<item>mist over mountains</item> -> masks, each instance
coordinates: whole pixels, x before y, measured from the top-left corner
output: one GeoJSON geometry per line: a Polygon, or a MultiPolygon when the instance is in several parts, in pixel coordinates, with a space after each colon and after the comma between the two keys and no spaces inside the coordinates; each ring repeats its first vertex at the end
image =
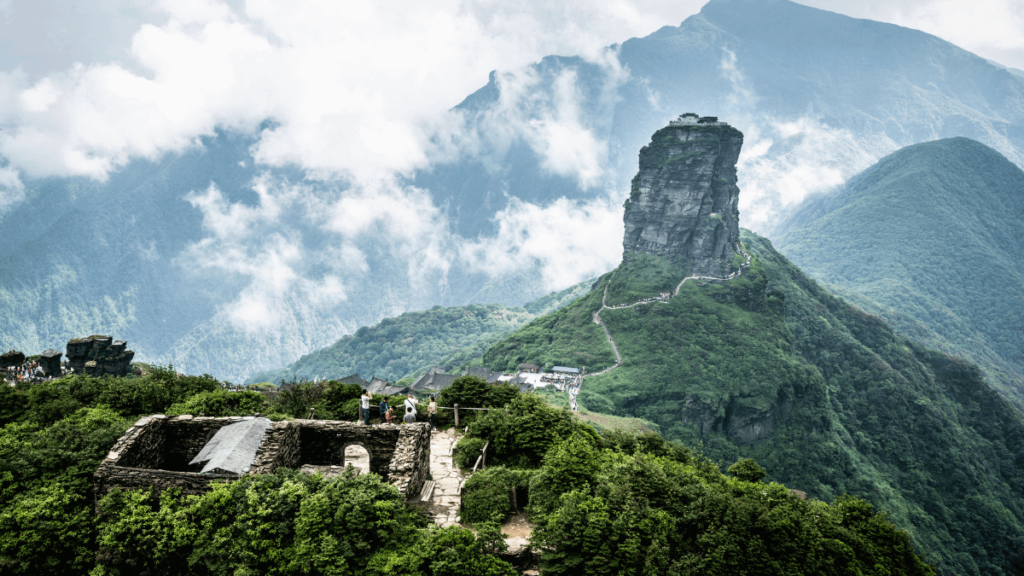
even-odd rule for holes
{"type": "MultiPolygon", "coordinates": [[[[334,179],[312,171],[260,164],[258,144],[276,129],[271,119],[254,132],[228,128],[157,161],[134,160],[102,182],[81,177],[26,180],[22,192],[5,194],[0,221],[3,263],[0,267],[0,347],[36,352],[88,333],[109,332],[132,342],[139,358],[239,381],[261,369],[278,367],[379,319],[433,306],[499,302],[516,306],[616,266],[621,207],[636,167],[636,151],[656,128],[684,110],[717,115],[741,129],[748,139],[738,169],[744,194],[739,208],[743,225],[771,235],[775,212],[813,191],[838,184],[901,146],[943,137],[968,136],[992,147],[1018,165],[1024,164],[1024,79],[931,35],[891,25],[855,19],[783,1],[716,0],[677,27],[666,27],[645,38],[628,40],[597,57],[549,57],[526,69],[494,72],[488,84],[464,100],[433,136],[429,166],[365,183],[334,179]]],[[[399,150],[407,141],[382,126],[383,149],[399,150]]]]}

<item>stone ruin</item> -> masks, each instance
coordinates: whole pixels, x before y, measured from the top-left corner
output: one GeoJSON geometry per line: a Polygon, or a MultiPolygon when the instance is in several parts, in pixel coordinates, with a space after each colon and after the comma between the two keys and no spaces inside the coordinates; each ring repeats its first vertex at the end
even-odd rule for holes
{"type": "Polygon", "coordinates": [[[353,444],[363,447],[369,455],[369,468],[409,498],[421,491],[429,473],[430,449],[430,423],[365,426],[356,423],[324,420],[299,420],[274,422],[258,417],[196,417],[185,415],[169,418],[162,415],[154,415],[141,419],[116,442],[93,476],[96,502],[114,488],[131,489],[153,487],[157,492],[170,487],[180,488],[183,494],[202,494],[214,480],[235,480],[243,475],[272,473],[278,468],[300,469],[304,465],[345,467],[345,449],[353,444]]]}
{"type": "Polygon", "coordinates": [[[15,367],[20,366],[25,362],[26,358],[25,354],[19,351],[11,350],[0,355],[0,369],[5,369],[9,367],[15,367]]]}
{"type": "Polygon", "coordinates": [[[61,361],[62,352],[56,350],[47,349],[39,356],[38,363],[44,374],[47,377],[53,376],[58,377],[62,376],[61,361]]]}
{"type": "Polygon", "coordinates": [[[68,341],[66,350],[69,367],[76,373],[83,373],[96,377],[106,375],[125,377],[132,371],[131,362],[135,353],[131,350],[126,350],[127,342],[122,340],[114,341],[111,336],[94,335],[86,338],[76,338],[68,341]]]}

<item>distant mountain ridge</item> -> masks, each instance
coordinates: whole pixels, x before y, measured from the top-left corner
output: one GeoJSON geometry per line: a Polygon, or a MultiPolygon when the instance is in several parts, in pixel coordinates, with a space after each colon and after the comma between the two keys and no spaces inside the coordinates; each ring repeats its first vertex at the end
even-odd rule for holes
{"type": "Polygon", "coordinates": [[[304,356],[284,368],[259,372],[250,377],[245,383],[271,382],[276,384],[296,380],[312,380],[316,378],[338,379],[356,372],[368,377],[374,376],[392,381],[420,376],[433,366],[446,370],[453,370],[478,360],[489,345],[532,319],[563,307],[589,292],[594,280],[589,280],[559,292],[550,294],[519,307],[509,307],[497,304],[443,308],[439,306],[420,312],[408,312],[397,317],[386,319],[372,326],[363,326],[353,334],[345,336],[329,346],[304,356]]]}
{"type": "Polygon", "coordinates": [[[994,387],[1024,408],[1024,172],[993,149],[965,137],[918,144],[899,150],[856,177],[840,190],[809,199],[777,226],[776,245],[788,258],[816,279],[860,293],[882,305],[874,308],[868,301],[857,303],[888,320],[897,330],[944,351],[980,364],[994,387]],[[917,330],[919,325],[930,327],[934,334],[917,330]]]}
{"type": "MultiPolygon", "coordinates": [[[[494,238],[497,215],[518,200],[546,208],[561,197],[585,201],[607,196],[624,201],[637,165],[635,153],[653,131],[681,112],[693,111],[726,117],[749,135],[754,127],[772,140],[764,155],[741,159],[737,172],[742,187],[767,186],[798,169],[841,181],[902,146],[942,137],[965,136],[987,143],[1019,166],[1024,164],[1024,79],[929,34],[887,24],[855,19],[781,0],[714,0],[685,22],[616,46],[618,66],[601,65],[573,57],[547,57],[521,74],[529,83],[522,100],[501,98],[508,72],[500,72],[457,107],[473,145],[450,162],[433,165],[405,181],[428,194],[446,221],[429,229],[443,238],[494,238]],[[558,121],[562,112],[595,142],[594,174],[586,175],[580,166],[553,164],[531,130],[558,121]],[[559,86],[569,86],[576,97],[572,110],[560,110],[559,86]]],[[[271,280],[200,267],[191,248],[209,236],[201,210],[185,199],[190,192],[202,193],[215,183],[226,202],[252,209],[261,205],[252,185],[262,179],[292,185],[345,188],[345,183],[306,180],[301,169],[260,166],[249,152],[258,135],[222,131],[200,139],[195,148],[154,161],[135,160],[104,182],[56,178],[25,182],[27,198],[0,215],[0,347],[39,351],[86,333],[115,333],[133,342],[140,360],[173,364],[191,373],[207,372],[236,381],[291,361],[366,326],[407,311],[474,303],[522,304],[549,292],[535,277],[538,269],[512,269],[488,274],[459,262],[444,270],[417,272],[417,262],[392,246],[386,232],[371,227],[356,245],[365,254],[365,268],[331,255],[338,239],[314,227],[269,231],[295,244],[302,256],[295,269],[313,284],[333,276],[345,279],[345,298],[327,304],[300,290],[282,295],[269,309],[278,319],[256,328],[240,326],[231,313],[250,288],[271,280]]],[[[749,228],[753,215],[778,210],[785,199],[768,189],[756,204],[739,208],[749,228]]],[[[770,234],[770,219],[758,230],[770,234]]]]}

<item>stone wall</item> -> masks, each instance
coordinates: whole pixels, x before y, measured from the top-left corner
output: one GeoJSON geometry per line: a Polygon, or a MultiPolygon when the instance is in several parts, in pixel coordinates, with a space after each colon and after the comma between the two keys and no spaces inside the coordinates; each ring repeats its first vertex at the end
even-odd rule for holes
{"type": "Polygon", "coordinates": [[[387,482],[390,464],[398,443],[401,425],[364,426],[357,423],[321,420],[297,420],[293,423],[301,428],[301,464],[344,466],[344,449],[350,445],[360,445],[369,453],[370,472],[380,475],[387,482]]]}
{"type": "Polygon", "coordinates": [[[177,418],[170,420],[162,415],[155,415],[141,419],[118,440],[94,474],[94,495],[97,502],[113,488],[130,489],[152,487],[158,492],[171,487],[180,488],[184,494],[199,494],[205,492],[212,481],[237,478],[231,475],[200,474],[189,472],[162,469],[166,464],[173,447],[173,431],[177,418]]]}
{"type": "Polygon", "coordinates": [[[168,470],[198,472],[201,466],[189,467],[189,463],[201,450],[220,428],[243,420],[243,417],[194,417],[190,415],[182,415],[169,420],[167,424],[167,433],[168,443],[162,467],[168,470]]]}
{"type": "Polygon", "coordinates": [[[396,448],[389,469],[388,481],[397,487],[401,493],[410,496],[418,494],[427,478],[430,468],[430,452],[431,428],[429,423],[402,424],[396,448]]]}
{"type": "MultiPolygon", "coordinates": [[[[419,492],[429,473],[430,443],[430,425],[425,423],[365,427],[357,423],[321,420],[295,420],[275,423],[265,436],[248,474],[269,474],[280,468],[299,469],[303,464],[344,466],[344,451],[347,446],[360,445],[370,454],[370,471],[397,487],[401,493],[411,496],[419,492]]],[[[221,427],[244,420],[240,417],[213,418],[184,415],[172,418],[155,415],[141,419],[118,440],[94,474],[94,491],[97,501],[115,487],[126,489],[152,487],[159,491],[171,487],[180,488],[184,494],[202,494],[212,481],[239,478],[233,475],[203,474],[188,469],[188,462],[198,454],[206,443],[221,427]]]]}
{"type": "Polygon", "coordinates": [[[297,469],[302,465],[301,458],[300,427],[295,425],[291,422],[276,422],[266,436],[258,451],[250,472],[252,474],[268,474],[279,468],[288,468],[297,469]]]}

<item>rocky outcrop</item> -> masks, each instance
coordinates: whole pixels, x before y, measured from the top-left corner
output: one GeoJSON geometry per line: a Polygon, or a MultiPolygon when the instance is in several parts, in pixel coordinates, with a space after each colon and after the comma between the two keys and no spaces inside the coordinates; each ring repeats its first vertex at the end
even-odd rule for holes
{"type": "Polygon", "coordinates": [[[631,194],[625,205],[624,260],[637,253],[659,255],[680,266],[686,275],[724,276],[732,272],[733,246],[739,238],[736,164],[744,138],[741,132],[723,123],[710,124],[671,125],[656,132],[650,144],[640,150],[640,170],[632,182],[631,194]]]}
{"type": "Polygon", "coordinates": [[[5,369],[9,367],[20,366],[24,363],[26,358],[25,354],[19,351],[11,350],[0,355],[0,369],[5,369]]]}
{"type": "Polygon", "coordinates": [[[114,341],[111,336],[94,335],[86,338],[76,338],[69,341],[66,349],[69,366],[76,373],[82,373],[98,377],[104,375],[125,376],[132,372],[131,363],[135,352],[126,349],[127,341],[114,341]]]}
{"type": "Polygon", "coordinates": [[[40,356],[38,363],[45,376],[49,377],[51,376],[58,377],[62,375],[61,364],[61,359],[62,353],[56,350],[46,349],[40,356]]]}

